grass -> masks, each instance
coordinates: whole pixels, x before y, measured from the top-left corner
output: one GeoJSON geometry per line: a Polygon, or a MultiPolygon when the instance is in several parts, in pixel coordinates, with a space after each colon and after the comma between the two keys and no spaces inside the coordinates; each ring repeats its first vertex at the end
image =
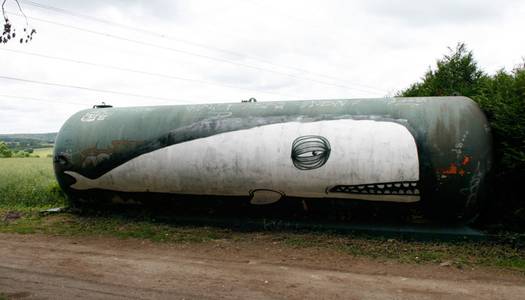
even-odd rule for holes
{"type": "Polygon", "coordinates": [[[51,158],[44,156],[39,158],[30,157],[28,158],[0,158],[0,207],[7,207],[15,209],[30,208],[34,208],[38,209],[64,205],[64,198],[54,176],[52,162],[51,158]]]}
{"type": "Polygon", "coordinates": [[[0,159],[0,232],[5,233],[32,234],[44,234],[68,236],[106,236],[126,239],[130,238],[145,239],[157,242],[176,243],[204,243],[217,240],[229,240],[237,242],[256,242],[275,243],[282,247],[291,249],[300,248],[323,248],[335,250],[349,255],[369,257],[374,259],[391,260],[406,263],[447,263],[457,267],[472,266],[488,266],[516,270],[525,273],[525,252],[521,246],[510,243],[484,242],[422,242],[356,235],[344,235],[334,233],[263,229],[250,231],[201,225],[181,224],[168,219],[161,219],[154,213],[148,213],[139,208],[139,213],[119,212],[93,212],[89,214],[79,214],[67,213],[43,215],[38,212],[47,208],[65,205],[65,199],[59,188],[54,176],[51,158],[43,155],[39,158],[18,158],[0,159]]]}
{"type": "MultiPolygon", "coordinates": [[[[43,216],[39,213],[35,211],[26,211],[21,218],[7,223],[0,227],[0,232],[26,234],[31,233],[48,234],[68,236],[110,236],[120,238],[132,238],[145,239],[158,242],[201,242],[224,238],[230,236],[230,231],[216,228],[191,226],[174,226],[167,224],[158,223],[151,219],[135,218],[130,218],[123,215],[83,216],[67,213],[55,215],[43,216]]],[[[4,209],[4,215],[8,214],[4,209]]]]}
{"type": "Polygon", "coordinates": [[[53,152],[53,148],[52,147],[49,147],[45,148],[35,148],[32,154],[34,156],[38,156],[41,158],[49,158],[51,157],[53,152]]]}
{"type": "Polygon", "coordinates": [[[322,235],[315,237],[308,235],[294,235],[286,239],[286,243],[294,247],[312,247],[319,246],[338,249],[355,256],[363,256],[385,260],[393,260],[404,263],[436,263],[440,264],[446,262],[457,267],[488,266],[516,270],[525,273],[525,254],[523,250],[510,245],[487,241],[479,242],[423,242],[381,238],[365,237],[350,238],[343,236],[322,235]]]}

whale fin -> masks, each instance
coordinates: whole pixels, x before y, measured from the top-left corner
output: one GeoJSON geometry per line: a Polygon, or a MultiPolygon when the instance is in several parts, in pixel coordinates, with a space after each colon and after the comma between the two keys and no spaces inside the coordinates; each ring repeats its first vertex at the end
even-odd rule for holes
{"type": "Polygon", "coordinates": [[[70,175],[77,181],[69,187],[79,190],[85,190],[93,188],[96,188],[95,181],[97,180],[90,179],[78,173],[71,171],[66,171],[63,173],[70,175]]]}
{"type": "Polygon", "coordinates": [[[251,193],[252,197],[250,201],[251,204],[258,205],[272,204],[278,201],[282,198],[284,194],[281,193],[276,191],[265,189],[260,189],[256,190],[253,190],[251,193]]]}

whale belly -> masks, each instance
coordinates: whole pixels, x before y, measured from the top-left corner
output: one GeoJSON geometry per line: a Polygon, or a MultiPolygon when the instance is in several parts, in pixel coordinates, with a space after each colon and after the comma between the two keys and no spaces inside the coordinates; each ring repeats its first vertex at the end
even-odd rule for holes
{"type": "Polygon", "coordinates": [[[97,188],[129,192],[150,192],[209,195],[246,196],[256,190],[268,190],[295,197],[327,197],[410,202],[418,200],[419,163],[416,142],[407,128],[395,122],[364,120],[331,120],[306,123],[294,122],[275,124],[228,132],[165,147],[139,156],[119,166],[87,184],[79,181],[71,187],[78,189],[97,188]]]}

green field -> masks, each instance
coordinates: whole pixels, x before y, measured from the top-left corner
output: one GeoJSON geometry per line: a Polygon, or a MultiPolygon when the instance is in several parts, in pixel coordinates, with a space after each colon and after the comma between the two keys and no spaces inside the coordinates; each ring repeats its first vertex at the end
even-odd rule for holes
{"type": "Polygon", "coordinates": [[[52,156],[53,148],[35,148],[32,154],[33,156],[37,156],[41,158],[49,158],[52,156]]]}
{"type": "Polygon", "coordinates": [[[40,158],[33,157],[25,158],[0,158],[0,207],[6,208],[21,209],[33,208],[38,209],[64,205],[64,198],[55,179],[53,171],[52,159],[46,155],[51,153],[51,148],[37,149],[35,152],[40,158]]]}

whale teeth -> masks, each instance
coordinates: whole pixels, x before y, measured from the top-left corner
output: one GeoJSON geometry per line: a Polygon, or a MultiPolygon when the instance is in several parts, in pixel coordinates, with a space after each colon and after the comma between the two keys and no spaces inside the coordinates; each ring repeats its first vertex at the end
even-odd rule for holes
{"type": "Polygon", "coordinates": [[[397,182],[374,184],[350,185],[345,185],[335,186],[330,189],[329,192],[334,192],[354,194],[389,195],[420,195],[419,183],[410,181],[401,182],[397,182]]]}

